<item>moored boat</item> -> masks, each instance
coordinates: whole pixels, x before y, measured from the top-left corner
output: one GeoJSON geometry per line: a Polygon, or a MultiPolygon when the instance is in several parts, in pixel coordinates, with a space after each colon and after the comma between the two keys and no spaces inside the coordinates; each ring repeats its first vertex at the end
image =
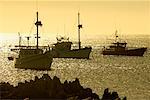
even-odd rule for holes
{"type": "Polygon", "coordinates": [[[18,58],[16,58],[15,64],[15,68],[28,69],[44,70],[50,70],[51,65],[52,63],[53,57],[51,53],[50,49],[45,51],[45,52],[41,49],[39,48],[38,43],[38,37],[39,39],[38,32],[38,26],[42,26],[42,25],[41,21],[38,21],[38,11],[37,14],[37,20],[35,24],[37,28],[37,35],[36,37],[37,41],[37,45],[35,47],[37,48],[30,48],[33,46],[18,46],[22,48],[17,49],[15,50],[19,50],[19,54],[18,58]]]}
{"type": "MultiPolygon", "coordinates": [[[[129,48],[127,47],[127,43],[125,42],[121,42],[117,41],[118,35],[117,35],[116,36],[116,41],[109,46],[105,48],[106,47],[103,48],[102,53],[104,55],[117,55],[132,56],[143,56],[145,51],[148,49],[145,47],[133,48],[129,48]]],[[[116,30],[116,35],[117,33],[117,32],[116,30]]]]}
{"type": "Polygon", "coordinates": [[[72,42],[69,41],[69,38],[66,38],[68,39],[64,41],[64,38],[58,39],[57,37],[57,43],[55,43],[53,48],[52,49],[53,53],[53,57],[56,58],[70,58],[85,59],[89,59],[90,54],[92,49],[92,47],[86,47],[82,48],[81,46],[80,37],[80,30],[82,27],[82,25],[80,23],[80,13],[78,13],[78,47],[80,48],[76,49],[71,49],[72,42]]]}

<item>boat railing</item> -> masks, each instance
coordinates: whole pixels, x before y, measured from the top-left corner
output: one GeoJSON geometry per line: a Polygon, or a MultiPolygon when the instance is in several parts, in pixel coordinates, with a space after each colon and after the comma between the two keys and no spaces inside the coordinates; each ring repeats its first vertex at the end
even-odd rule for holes
{"type": "MultiPolygon", "coordinates": [[[[18,53],[20,49],[36,49],[36,46],[16,46],[10,50],[16,52],[18,53]]],[[[41,49],[45,51],[47,51],[51,50],[50,46],[39,46],[39,49],[41,49]]]]}

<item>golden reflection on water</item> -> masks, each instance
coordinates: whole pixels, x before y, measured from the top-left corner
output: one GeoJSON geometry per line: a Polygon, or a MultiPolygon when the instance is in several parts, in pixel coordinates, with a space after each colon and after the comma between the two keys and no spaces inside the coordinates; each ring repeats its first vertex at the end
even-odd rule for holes
{"type": "MultiPolygon", "coordinates": [[[[51,77],[52,79],[55,75],[56,76],[60,78],[61,82],[64,82],[65,80],[72,81],[76,78],[80,78],[79,79],[82,86],[91,88],[91,89],[99,95],[102,95],[105,88],[110,88],[110,89],[118,92],[120,96],[127,96],[128,100],[138,100],[136,99],[144,100],[148,100],[150,97],[150,86],[150,67],[149,69],[150,61],[150,52],[149,47],[150,47],[147,41],[147,39],[144,39],[139,45],[147,43],[148,50],[149,51],[145,52],[144,57],[138,57],[116,56],[105,56],[101,55],[102,46],[99,44],[103,44],[104,42],[103,40],[95,42],[90,42],[94,40],[85,43],[92,45],[93,49],[90,55],[90,59],[89,60],[83,59],[72,59],[54,58],[53,61],[51,69],[53,70],[49,71],[40,71],[30,70],[18,69],[14,68],[14,61],[8,61],[7,57],[10,53],[10,51],[9,50],[3,51],[1,48],[0,57],[0,82],[8,82],[16,86],[19,82],[23,82],[27,81],[34,80],[35,76],[42,77],[43,74],[48,73],[51,77]]],[[[136,44],[133,40],[130,44],[136,44]]]]}
{"type": "Polygon", "coordinates": [[[144,57],[138,57],[108,56],[104,56],[100,54],[100,50],[95,50],[91,52],[90,60],[82,59],[72,59],[54,58],[54,60],[52,64],[52,70],[50,71],[40,71],[30,70],[18,69],[14,68],[13,63],[13,61],[8,61],[6,55],[3,60],[1,58],[1,76],[0,81],[3,82],[1,81],[9,82],[14,85],[17,85],[18,82],[24,82],[25,80],[29,81],[30,80],[34,80],[34,76],[42,77],[43,73],[47,73],[53,78],[55,75],[60,78],[61,82],[64,82],[65,80],[72,81],[76,78],[80,78],[79,79],[81,83],[84,87],[89,87],[93,89],[93,91],[100,95],[102,95],[104,89],[108,87],[109,88],[116,91],[122,96],[127,96],[129,100],[135,99],[138,98],[145,99],[149,97],[150,97],[148,93],[150,77],[149,73],[150,71],[149,67],[150,63],[148,58],[150,58],[146,56],[144,57]],[[139,95],[140,92],[143,92],[143,95],[139,95]]]}

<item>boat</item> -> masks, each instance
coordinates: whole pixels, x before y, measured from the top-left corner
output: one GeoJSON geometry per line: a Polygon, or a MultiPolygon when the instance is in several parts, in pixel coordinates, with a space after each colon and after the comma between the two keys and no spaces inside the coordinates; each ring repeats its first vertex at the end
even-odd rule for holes
{"type": "Polygon", "coordinates": [[[82,28],[82,24],[80,24],[80,13],[78,13],[78,47],[77,49],[73,49],[71,48],[73,43],[69,41],[69,38],[65,39],[62,37],[59,39],[57,37],[57,43],[53,44],[54,45],[52,49],[54,59],[55,58],[69,58],[84,59],[89,59],[90,54],[92,49],[92,47],[88,46],[90,47],[81,47],[80,36],[80,29],[82,28]]]}
{"type": "Polygon", "coordinates": [[[105,48],[106,47],[103,48],[102,53],[104,55],[117,55],[132,56],[143,56],[145,51],[148,49],[146,47],[132,48],[127,47],[127,42],[121,42],[117,41],[118,39],[117,31],[114,33],[116,34],[116,38],[115,42],[114,42],[109,46],[105,48]]]}
{"type": "Polygon", "coordinates": [[[8,60],[12,61],[10,60],[14,60],[14,57],[10,56],[9,55],[8,60]]]}
{"type": "MultiPolygon", "coordinates": [[[[36,13],[37,15],[37,20],[35,24],[37,28],[37,34],[36,33],[37,45],[35,46],[23,46],[19,45],[19,49],[15,49],[20,51],[19,52],[18,58],[15,59],[15,68],[28,69],[43,70],[50,70],[51,65],[52,63],[53,57],[51,53],[50,49],[45,51],[43,49],[39,48],[38,41],[39,36],[38,35],[39,34],[38,31],[38,27],[41,26],[42,26],[41,20],[40,22],[38,19],[38,12],[36,13]]],[[[15,50],[14,48],[13,50],[15,50]]]]}

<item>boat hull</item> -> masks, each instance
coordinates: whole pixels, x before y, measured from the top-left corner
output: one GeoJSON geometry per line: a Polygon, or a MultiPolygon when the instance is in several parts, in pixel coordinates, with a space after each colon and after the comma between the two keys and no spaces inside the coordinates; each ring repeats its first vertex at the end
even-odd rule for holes
{"type": "Polygon", "coordinates": [[[103,50],[102,53],[104,55],[118,55],[131,56],[143,56],[144,52],[148,49],[146,48],[136,48],[136,49],[122,50],[118,51],[120,50],[103,50]]]}
{"type": "Polygon", "coordinates": [[[50,69],[52,62],[53,58],[51,54],[50,55],[50,51],[48,52],[47,52],[43,54],[36,54],[32,55],[19,58],[16,58],[15,64],[15,68],[28,69],[43,70],[50,70],[50,69]]]}
{"type": "Polygon", "coordinates": [[[70,58],[83,59],[89,59],[90,53],[92,48],[90,47],[87,47],[79,49],[67,50],[53,50],[53,57],[56,58],[70,58]]]}

